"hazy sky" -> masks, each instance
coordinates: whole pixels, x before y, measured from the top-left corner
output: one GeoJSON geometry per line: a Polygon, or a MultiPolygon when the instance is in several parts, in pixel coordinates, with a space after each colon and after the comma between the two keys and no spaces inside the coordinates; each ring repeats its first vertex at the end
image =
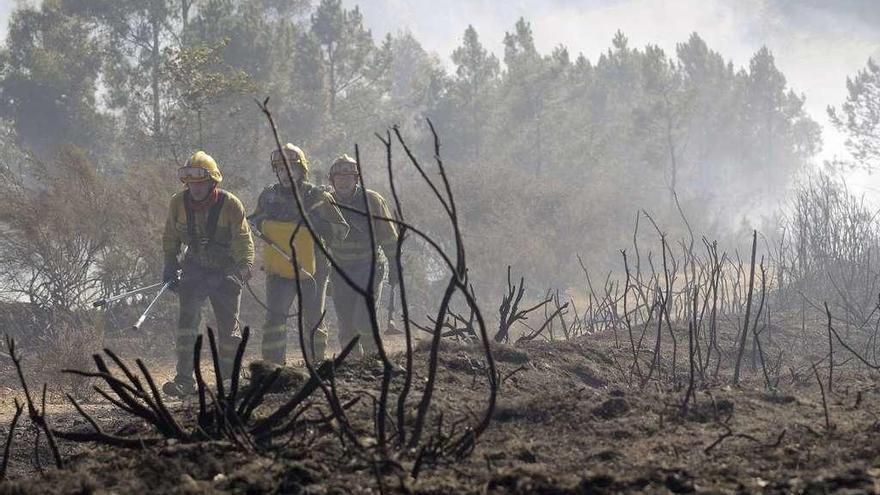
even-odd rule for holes
{"type": "MultiPolygon", "coordinates": [[[[869,56],[880,60],[880,0],[518,0],[500,1],[478,0],[445,0],[442,7],[432,0],[342,0],[349,6],[360,5],[367,23],[377,39],[390,31],[409,29],[429,51],[437,52],[448,64],[451,52],[458,45],[468,24],[474,25],[484,44],[501,57],[504,32],[511,31],[519,16],[531,23],[538,49],[545,54],[561,43],[573,54],[582,53],[594,62],[608,47],[615,32],[620,29],[628,36],[631,46],[642,47],[650,43],[657,44],[672,54],[677,43],[685,41],[695,30],[713,48],[738,66],[746,66],[752,54],[765,44],[771,49],[780,68],[796,92],[806,94],[808,112],[823,125],[824,150],[819,160],[845,154],[842,137],[829,127],[825,107],[840,104],[845,97],[845,78],[864,67],[869,56]]],[[[850,180],[852,186],[880,194],[880,179],[856,173],[850,180]]]]}
{"type": "MultiPolygon", "coordinates": [[[[485,45],[500,56],[502,38],[521,15],[531,22],[538,48],[545,53],[560,44],[565,44],[573,55],[581,52],[594,62],[608,46],[615,31],[620,29],[629,37],[631,45],[640,47],[654,42],[672,54],[676,43],[686,41],[691,32],[697,31],[712,48],[730,59],[738,66],[747,65],[750,57],[761,45],[767,45],[775,55],[777,64],[797,92],[806,94],[808,110],[814,118],[825,126],[823,160],[843,153],[842,138],[827,126],[826,105],[839,105],[845,96],[845,78],[864,66],[869,56],[880,59],[880,0],[492,0],[342,0],[348,6],[360,5],[367,23],[377,40],[388,31],[410,30],[428,51],[436,52],[446,63],[468,24],[473,24],[485,45]]],[[[0,33],[4,38],[9,14],[19,0],[0,0],[0,33]]]]}
{"type": "Polygon", "coordinates": [[[869,55],[880,56],[880,0],[842,0],[830,1],[790,0],[527,0],[501,1],[445,0],[443,8],[428,0],[343,0],[349,5],[360,5],[366,20],[377,38],[389,30],[410,29],[426,47],[446,58],[459,43],[467,24],[473,24],[486,45],[500,55],[505,31],[509,31],[521,15],[531,22],[540,51],[548,52],[556,45],[565,44],[574,55],[581,52],[594,62],[608,46],[616,30],[620,29],[629,37],[631,45],[641,47],[652,42],[671,52],[695,30],[715,49],[738,65],[747,65],[750,56],[765,43],[773,52],[778,64],[796,91],[807,94],[809,108],[814,117],[824,121],[824,106],[838,103],[845,95],[845,77],[863,67],[869,55]]]}
{"type": "Polygon", "coordinates": [[[0,34],[5,38],[6,31],[8,20],[10,13],[15,6],[15,2],[12,0],[0,0],[0,21],[3,21],[0,24],[0,34]]]}

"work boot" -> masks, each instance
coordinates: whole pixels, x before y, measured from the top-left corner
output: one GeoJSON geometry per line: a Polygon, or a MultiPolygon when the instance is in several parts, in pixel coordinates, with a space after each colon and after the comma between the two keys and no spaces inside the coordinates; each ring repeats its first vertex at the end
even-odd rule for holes
{"type": "Polygon", "coordinates": [[[175,377],[175,379],[164,384],[162,389],[164,394],[169,396],[182,398],[196,393],[196,388],[193,380],[182,379],[179,377],[175,377]]]}

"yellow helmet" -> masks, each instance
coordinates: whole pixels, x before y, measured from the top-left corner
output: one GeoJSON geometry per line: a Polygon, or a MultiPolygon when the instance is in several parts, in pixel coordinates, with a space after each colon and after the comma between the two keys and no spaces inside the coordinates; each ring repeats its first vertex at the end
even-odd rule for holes
{"type": "MultiPolygon", "coordinates": [[[[309,170],[309,164],[304,152],[300,147],[296,146],[291,143],[287,143],[281,148],[291,167],[292,172],[300,171],[303,177],[307,177],[309,170]]],[[[280,150],[274,149],[271,155],[271,164],[276,173],[284,171],[284,159],[280,150]]]]}
{"type": "Polygon", "coordinates": [[[179,178],[183,183],[200,182],[212,180],[218,183],[222,182],[222,176],[215,160],[209,155],[203,151],[196,151],[187,161],[185,166],[181,167],[178,171],[179,178]]]}

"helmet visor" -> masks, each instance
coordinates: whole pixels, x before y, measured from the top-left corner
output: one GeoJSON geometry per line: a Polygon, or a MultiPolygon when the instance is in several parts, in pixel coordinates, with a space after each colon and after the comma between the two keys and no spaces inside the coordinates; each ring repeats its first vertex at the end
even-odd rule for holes
{"type": "MultiPolygon", "coordinates": [[[[276,149],[272,151],[271,158],[271,163],[274,168],[284,168],[284,159],[281,151],[276,149]]],[[[296,153],[287,153],[287,158],[290,165],[292,166],[296,165],[300,163],[300,160],[296,153]]]]}
{"type": "Polygon", "coordinates": [[[331,167],[330,175],[333,176],[357,176],[359,175],[356,164],[350,163],[337,163],[331,167]]]}
{"type": "Polygon", "coordinates": [[[356,181],[359,176],[359,174],[355,172],[345,171],[341,171],[343,172],[335,172],[331,174],[330,173],[331,178],[344,177],[351,177],[355,178],[356,181]]]}
{"type": "Polygon", "coordinates": [[[178,178],[183,182],[198,182],[207,180],[211,178],[210,172],[204,168],[189,166],[185,166],[178,169],[178,178]]]}

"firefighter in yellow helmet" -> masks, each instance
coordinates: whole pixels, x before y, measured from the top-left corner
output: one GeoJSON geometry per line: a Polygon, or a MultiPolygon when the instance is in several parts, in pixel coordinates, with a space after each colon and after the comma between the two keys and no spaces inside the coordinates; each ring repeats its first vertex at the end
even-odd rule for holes
{"type": "MultiPolygon", "coordinates": [[[[280,150],[272,151],[271,162],[279,182],[265,188],[259,196],[257,207],[249,219],[267,241],[263,250],[263,269],[266,273],[267,315],[262,338],[262,359],[278,364],[285,364],[288,332],[287,321],[297,294],[296,279],[299,278],[302,295],[302,320],[307,356],[312,361],[324,359],[327,341],[327,334],[321,318],[325,307],[326,279],[315,272],[323,267],[324,259],[315,242],[336,243],[344,239],[349,230],[347,223],[327,192],[308,181],[309,165],[303,150],[289,143],[282,147],[290,166],[291,177],[289,176],[280,150]],[[315,230],[314,235],[307,230],[293,194],[292,186],[297,188],[305,210],[315,230]],[[294,244],[299,272],[295,274],[291,256],[290,240],[295,232],[294,244]],[[284,250],[283,256],[276,248],[284,250]]],[[[294,333],[299,329],[294,325],[294,333]]]]}
{"type": "Polygon", "coordinates": [[[178,178],[187,187],[172,196],[162,241],[165,260],[163,279],[175,286],[179,297],[179,318],[176,342],[177,365],[175,379],[163,385],[163,391],[170,395],[185,395],[194,392],[193,367],[193,351],[196,338],[199,333],[201,309],[206,299],[210,300],[216,320],[220,362],[222,375],[229,378],[240,337],[236,336],[242,284],[249,278],[254,260],[254,246],[243,205],[237,197],[219,187],[222,176],[214,159],[203,151],[197,151],[178,171],[178,178]],[[187,247],[182,265],[177,261],[183,245],[187,247]],[[182,268],[182,276],[178,281],[178,271],[182,268]]]}
{"type": "MultiPolygon", "coordinates": [[[[333,198],[336,203],[345,207],[340,209],[351,229],[348,236],[342,241],[331,246],[333,258],[355,283],[364,288],[368,283],[373,255],[371,248],[370,231],[366,216],[352,210],[364,211],[366,198],[369,203],[371,216],[392,218],[386,201],[379,193],[360,187],[357,162],[346,154],[335,160],[330,170],[330,180],[334,189],[333,198]]],[[[344,279],[337,271],[331,273],[332,297],[338,320],[340,345],[344,346],[357,335],[361,335],[357,353],[375,354],[378,348],[373,335],[366,301],[344,279]]],[[[398,268],[396,257],[397,230],[392,222],[373,219],[373,230],[375,238],[375,248],[381,250],[388,262],[389,284],[393,287],[398,281],[398,268]]],[[[379,301],[381,294],[381,282],[386,271],[384,265],[379,263],[376,267],[373,283],[375,301],[379,301]]],[[[376,261],[381,260],[376,252],[376,261]]]]}

